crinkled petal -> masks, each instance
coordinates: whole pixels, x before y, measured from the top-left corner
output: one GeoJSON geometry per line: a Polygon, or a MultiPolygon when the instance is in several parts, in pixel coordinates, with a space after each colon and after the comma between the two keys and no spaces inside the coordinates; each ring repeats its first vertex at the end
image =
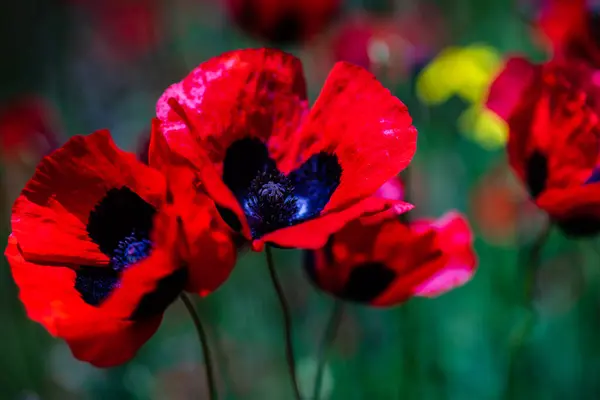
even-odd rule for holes
{"type": "Polygon", "coordinates": [[[175,246],[178,240],[177,220],[172,212],[157,215],[153,236],[154,247],[149,257],[129,267],[121,274],[118,286],[113,289],[106,299],[96,306],[86,303],[76,288],[77,266],[54,263],[35,263],[26,260],[15,235],[10,236],[5,254],[9,263],[23,303],[30,318],[40,323],[54,336],[64,339],[70,347],[75,357],[99,367],[108,367],[118,365],[130,360],[157,329],[165,309],[183,289],[187,276],[187,270],[182,268],[175,246]]]}
{"type": "Polygon", "coordinates": [[[266,243],[271,243],[281,247],[311,249],[317,249],[324,246],[330,235],[342,229],[347,223],[360,217],[372,216],[393,210],[394,214],[400,214],[408,211],[413,208],[413,205],[400,201],[391,200],[374,197],[370,197],[347,208],[337,211],[332,211],[317,218],[297,225],[282,229],[276,231],[266,235],[262,239],[253,241],[253,249],[260,251],[266,243]]]}
{"type": "Polygon", "coordinates": [[[137,161],[134,155],[122,152],[115,145],[107,131],[99,131],[90,135],[73,137],[62,147],[42,160],[32,178],[26,185],[13,207],[13,211],[11,220],[13,233],[17,239],[24,255],[30,261],[36,261],[90,265],[107,265],[108,259],[90,239],[86,227],[90,213],[111,188],[128,187],[151,205],[156,207],[164,203],[165,183],[159,172],[148,167],[137,161]]]}
{"type": "Polygon", "coordinates": [[[520,57],[513,57],[508,60],[503,68],[490,87],[487,100],[486,106],[504,120],[508,121],[513,112],[520,102],[525,91],[529,87],[538,68],[527,60],[520,57]]]}
{"type": "Polygon", "coordinates": [[[474,274],[477,266],[477,258],[473,246],[473,239],[471,230],[465,217],[456,212],[449,212],[432,224],[438,232],[439,242],[443,252],[449,256],[446,265],[431,278],[417,286],[414,290],[414,294],[419,296],[430,297],[438,296],[455,288],[461,286],[470,280],[474,274]]]}
{"type": "Polygon", "coordinates": [[[171,150],[191,160],[196,159],[198,147],[202,148],[219,173],[228,147],[235,141],[248,137],[256,137],[267,143],[271,157],[282,163],[288,154],[290,140],[307,110],[306,87],[301,62],[292,55],[273,49],[248,49],[228,52],[202,63],[180,82],[169,87],[158,101],[156,111],[161,123],[161,128],[171,150]],[[180,106],[182,110],[173,110],[173,100],[180,106]],[[186,115],[182,119],[181,111],[186,115]]]}
{"type": "Polygon", "coordinates": [[[341,182],[325,208],[324,212],[341,208],[374,194],[386,181],[396,175],[409,164],[416,150],[417,131],[412,124],[412,120],[405,105],[378,82],[372,74],[360,67],[344,62],[340,62],[335,65],[325,83],[323,88],[306,121],[302,126],[297,138],[296,151],[298,164],[316,154],[323,152],[335,155],[342,170],[341,182]]]}

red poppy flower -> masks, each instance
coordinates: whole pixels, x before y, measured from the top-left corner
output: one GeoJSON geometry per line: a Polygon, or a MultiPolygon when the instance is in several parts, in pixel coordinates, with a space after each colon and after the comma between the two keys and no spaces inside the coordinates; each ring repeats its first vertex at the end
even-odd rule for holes
{"type": "MultiPolygon", "coordinates": [[[[181,256],[189,256],[181,244],[198,245],[198,236],[189,235],[177,214],[175,205],[170,205],[166,182],[160,173],[136,161],[134,155],[124,153],[117,149],[107,131],[100,131],[85,137],[74,137],[61,148],[42,160],[35,174],[25,187],[13,207],[12,232],[5,253],[29,317],[40,323],[53,335],[66,340],[75,357],[101,367],[113,366],[128,361],[158,328],[164,310],[186,286],[201,291],[201,283],[192,282],[198,272],[189,273],[181,256]]],[[[211,253],[216,246],[209,236],[205,235],[204,247],[211,253]]],[[[196,213],[208,219],[209,214],[205,209],[195,208],[196,213]]],[[[213,265],[205,265],[205,269],[212,269],[213,265]]]]}
{"type": "Polygon", "coordinates": [[[243,30],[268,42],[283,45],[292,44],[308,40],[323,30],[339,11],[341,0],[225,0],[227,10],[230,16],[243,30]]]}
{"type": "Polygon", "coordinates": [[[366,223],[361,219],[353,221],[331,237],[326,246],[318,251],[306,251],[305,269],[310,279],[321,289],[345,300],[359,302],[381,307],[397,305],[414,296],[435,297],[463,284],[471,278],[475,271],[477,261],[472,244],[472,235],[466,219],[456,212],[451,212],[436,221],[415,221],[407,225],[395,219],[388,219],[376,224],[366,223]]]}
{"type": "Polygon", "coordinates": [[[587,0],[549,0],[541,13],[540,24],[542,31],[549,40],[556,58],[561,59],[578,58],[589,62],[600,67],[600,13],[589,4],[587,0]]]}
{"type": "Polygon", "coordinates": [[[229,276],[236,262],[236,253],[235,236],[220,216],[213,201],[206,195],[200,184],[196,179],[196,173],[187,160],[173,156],[167,152],[167,146],[159,128],[160,122],[155,118],[152,123],[149,147],[149,153],[151,157],[148,161],[165,175],[169,184],[170,191],[177,194],[176,203],[184,233],[188,241],[183,256],[188,266],[189,276],[186,290],[206,296],[219,287],[229,276]]]}
{"type": "Polygon", "coordinates": [[[535,67],[522,59],[511,59],[492,85],[487,105],[506,120],[509,126],[508,157],[513,170],[526,185],[536,204],[548,213],[567,234],[577,236],[597,233],[600,229],[600,182],[598,169],[600,138],[598,112],[600,105],[600,88],[598,84],[598,72],[591,69],[585,64],[573,62],[565,63],[554,62],[535,67]],[[512,84],[513,92],[506,97],[507,84],[512,84]]]}
{"type": "Polygon", "coordinates": [[[528,194],[503,161],[501,165],[495,166],[478,179],[471,192],[470,199],[470,206],[473,216],[471,220],[478,231],[479,237],[492,244],[502,246],[511,246],[515,244],[516,235],[518,231],[520,240],[536,234],[540,225],[537,220],[546,218],[529,199],[528,194]]]}
{"type": "Polygon", "coordinates": [[[313,108],[309,112],[301,63],[293,56],[276,50],[261,49],[230,52],[203,63],[182,81],[169,87],[157,103],[157,112],[167,152],[185,159],[195,167],[198,178],[207,194],[215,201],[224,220],[253,243],[257,251],[267,242],[283,247],[318,248],[326,242],[328,236],[349,221],[367,213],[376,213],[393,207],[401,213],[412,207],[399,201],[370,197],[381,185],[408,165],[415,151],[417,134],[405,105],[377,82],[373,75],[359,67],[346,63],[336,64],[313,108]]]}

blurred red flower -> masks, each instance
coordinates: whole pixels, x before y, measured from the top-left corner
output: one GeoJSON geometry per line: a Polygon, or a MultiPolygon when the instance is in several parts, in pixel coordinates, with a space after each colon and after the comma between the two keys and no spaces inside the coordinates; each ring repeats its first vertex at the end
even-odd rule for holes
{"type": "Polygon", "coordinates": [[[316,50],[315,61],[318,65],[319,70],[328,70],[335,61],[347,61],[367,69],[381,78],[391,82],[395,82],[409,78],[416,68],[430,59],[447,41],[444,21],[438,10],[432,7],[419,6],[407,11],[389,16],[381,17],[368,14],[361,14],[345,18],[333,30],[327,39],[321,42],[316,50]]]}
{"type": "Polygon", "coordinates": [[[93,22],[95,32],[99,32],[110,45],[115,54],[125,58],[134,58],[147,53],[156,47],[162,35],[160,20],[160,0],[67,0],[82,9],[93,22]]]}
{"type": "MultiPolygon", "coordinates": [[[[223,218],[234,229],[253,242],[254,250],[260,250],[266,242],[283,247],[316,248],[323,246],[329,235],[351,220],[364,214],[374,214],[392,208],[401,213],[412,207],[402,201],[370,197],[386,181],[408,165],[415,152],[417,134],[405,105],[377,82],[373,76],[362,68],[345,63],[335,64],[313,108],[309,111],[302,65],[295,57],[277,50],[259,49],[228,52],[203,63],[182,81],[169,87],[158,101],[157,112],[165,148],[171,160],[184,159],[195,168],[203,188],[216,203],[223,218]]],[[[153,151],[164,151],[151,145],[150,165],[154,166],[153,151]]]]}
{"type": "Polygon", "coordinates": [[[191,208],[190,203],[180,204],[186,197],[177,193],[175,205],[170,203],[166,182],[160,173],[136,161],[134,155],[124,153],[117,149],[107,131],[100,131],[88,136],[76,136],[43,160],[15,203],[12,216],[12,231],[5,254],[29,317],[40,323],[53,335],[66,340],[76,358],[101,367],[114,366],[128,361],[158,328],[165,309],[184,288],[203,294],[205,290],[214,290],[227,276],[235,259],[230,255],[228,265],[216,264],[214,255],[223,245],[209,231],[212,202],[207,201],[204,207],[194,206],[195,221],[183,221],[177,211],[191,208]],[[190,253],[190,247],[202,245],[204,258],[203,271],[188,271],[185,261],[198,254],[190,253]],[[187,228],[181,224],[193,225],[195,229],[187,228]],[[206,276],[213,279],[199,280],[206,276]]]}
{"type": "Polygon", "coordinates": [[[600,231],[600,172],[597,168],[599,159],[600,133],[599,127],[600,88],[598,84],[598,72],[584,63],[575,61],[567,62],[556,61],[541,65],[533,65],[523,59],[512,58],[490,88],[488,106],[506,120],[510,129],[507,149],[510,164],[517,175],[526,185],[537,206],[547,212],[567,234],[576,236],[594,234],[600,231]]]}
{"type": "Polygon", "coordinates": [[[0,111],[0,150],[2,158],[6,161],[26,158],[34,158],[36,163],[42,156],[57,148],[60,129],[57,116],[52,108],[44,99],[34,96],[24,96],[3,105],[0,111]]]}
{"type": "Polygon", "coordinates": [[[324,29],[329,22],[334,18],[340,7],[341,0],[224,0],[230,17],[243,30],[267,42],[279,45],[284,45],[300,43],[309,40],[324,29]]]}
{"type": "Polygon", "coordinates": [[[592,7],[588,0],[548,0],[541,13],[540,24],[542,31],[549,41],[555,57],[562,60],[572,58],[582,59],[591,63],[596,66],[600,66],[600,12],[592,7]]]}
{"type": "Polygon", "coordinates": [[[475,272],[477,261],[472,242],[472,235],[466,219],[456,212],[451,212],[436,221],[420,220],[405,224],[395,219],[388,219],[379,223],[366,223],[361,219],[353,221],[338,232],[332,235],[325,247],[319,250],[306,252],[305,269],[309,277],[320,289],[346,300],[364,303],[380,307],[398,305],[413,296],[435,297],[461,285],[468,281],[475,272]]]}
{"type": "Polygon", "coordinates": [[[511,173],[509,168],[504,165],[500,167],[495,167],[479,179],[473,189],[470,200],[473,217],[473,222],[481,235],[486,241],[497,245],[511,245],[515,242],[517,231],[521,234],[526,234],[529,226],[537,227],[536,220],[539,213],[535,205],[528,201],[527,193],[511,173]],[[518,225],[523,222],[522,230],[518,225]]]}

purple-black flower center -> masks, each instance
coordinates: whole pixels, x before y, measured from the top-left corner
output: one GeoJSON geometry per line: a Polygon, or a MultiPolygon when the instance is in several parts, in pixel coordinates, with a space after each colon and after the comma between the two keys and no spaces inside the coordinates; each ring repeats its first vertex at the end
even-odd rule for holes
{"type": "Polygon", "coordinates": [[[134,230],[131,234],[120,241],[114,251],[111,259],[112,267],[115,271],[121,272],[130,265],[141,261],[149,255],[152,248],[152,242],[147,238],[147,234],[139,234],[134,230]]]}
{"type": "MultiPolygon", "coordinates": [[[[91,239],[110,260],[110,267],[101,267],[81,266],[77,271],[75,286],[87,304],[98,306],[116,289],[121,287],[121,274],[130,267],[150,256],[153,246],[150,236],[156,211],[155,207],[144,200],[136,193],[127,187],[110,189],[90,213],[87,226],[87,230],[91,239]]],[[[159,279],[154,283],[152,291],[143,294],[139,300],[136,308],[131,311],[131,319],[145,318],[162,312],[176,297],[180,293],[187,278],[187,269],[181,268],[159,279]]]]}
{"type": "MultiPolygon", "coordinates": [[[[298,168],[287,175],[280,172],[274,160],[269,157],[267,147],[258,139],[245,138],[237,141],[230,145],[225,156],[223,172],[223,180],[233,193],[241,205],[247,219],[253,238],[258,238],[270,232],[300,223],[318,216],[321,212],[338,186],[341,178],[342,169],[335,155],[321,152],[312,156],[298,168]]],[[[220,208],[221,216],[233,229],[239,229],[241,225],[231,210],[220,208]]]]}
{"type": "Polygon", "coordinates": [[[149,256],[152,246],[149,236],[152,227],[156,209],[127,187],[110,189],[90,213],[87,226],[87,230],[90,237],[111,260],[110,268],[98,268],[83,266],[77,271],[75,287],[81,294],[84,301],[92,305],[100,305],[112,291],[120,285],[120,274],[131,265],[140,261],[149,256]]]}

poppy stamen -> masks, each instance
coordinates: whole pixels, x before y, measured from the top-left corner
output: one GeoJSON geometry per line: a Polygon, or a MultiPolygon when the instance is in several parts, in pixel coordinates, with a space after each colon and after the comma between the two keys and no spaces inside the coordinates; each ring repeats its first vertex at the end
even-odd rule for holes
{"type": "Polygon", "coordinates": [[[255,223],[250,224],[254,234],[261,234],[291,225],[299,209],[296,196],[294,194],[294,187],[288,178],[275,169],[271,169],[260,173],[252,180],[245,200],[243,206],[245,212],[250,221],[255,223]]]}
{"type": "Polygon", "coordinates": [[[117,247],[114,251],[114,255],[111,259],[112,263],[112,268],[116,271],[122,271],[130,265],[140,261],[148,256],[152,248],[152,242],[147,238],[147,234],[139,234],[134,230],[131,234],[119,242],[117,247]]]}

